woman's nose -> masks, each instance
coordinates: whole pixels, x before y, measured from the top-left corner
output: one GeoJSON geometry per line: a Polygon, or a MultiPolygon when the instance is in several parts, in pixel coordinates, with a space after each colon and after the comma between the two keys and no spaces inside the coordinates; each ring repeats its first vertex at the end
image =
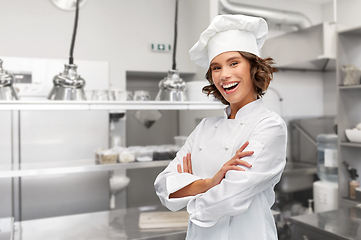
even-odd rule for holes
{"type": "Polygon", "coordinates": [[[221,80],[225,80],[229,79],[231,75],[229,70],[226,69],[222,69],[222,71],[220,77],[221,80]]]}

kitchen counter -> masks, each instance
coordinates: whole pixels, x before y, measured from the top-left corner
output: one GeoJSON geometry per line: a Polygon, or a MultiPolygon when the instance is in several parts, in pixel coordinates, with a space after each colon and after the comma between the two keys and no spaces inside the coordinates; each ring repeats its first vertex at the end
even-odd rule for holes
{"type": "MultiPolygon", "coordinates": [[[[15,223],[14,229],[14,240],[36,240],[40,239],[55,240],[128,240],[143,239],[172,240],[184,240],[186,236],[186,228],[175,228],[151,229],[143,230],[139,228],[139,216],[141,212],[156,211],[170,211],[162,206],[146,206],[148,207],[132,208],[108,211],[58,217],[18,222],[15,223]]],[[[273,211],[274,216],[278,217],[279,213],[273,211]]]]}
{"type": "Polygon", "coordinates": [[[40,239],[57,240],[106,240],[155,239],[163,239],[172,240],[185,239],[186,233],[186,228],[180,229],[161,229],[141,230],[138,226],[140,213],[144,211],[167,211],[163,206],[150,206],[149,207],[124,209],[67,216],[25,221],[15,223],[15,227],[14,240],[36,240],[40,239]]]}
{"type": "Polygon", "coordinates": [[[290,218],[291,222],[293,223],[292,230],[292,240],[305,239],[316,239],[318,240],[329,239],[352,240],[361,239],[361,208],[355,207],[347,208],[324,212],[311,214],[302,215],[290,218]]]}

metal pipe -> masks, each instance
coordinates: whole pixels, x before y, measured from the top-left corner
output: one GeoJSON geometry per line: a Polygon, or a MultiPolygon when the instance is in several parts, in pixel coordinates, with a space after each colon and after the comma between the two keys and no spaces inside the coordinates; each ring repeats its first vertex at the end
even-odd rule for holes
{"type": "Polygon", "coordinates": [[[314,140],[312,136],[305,131],[302,127],[295,123],[292,123],[294,127],[308,139],[313,145],[317,146],[317,144],[316,140],[314,140]]]}
{"type": "Polygon", "coordinates": [[[241,4],[230,3],[229,0],[219,0],[223,8],[230,13],[238,13],[265,18],[265,19],[281,24],[290,25],[294,25],[300,29],[305,28],[312,26],[312,24],[309,18],[303,14],[297,12],[277,10],[275,9],[264,8],[252,6],[241,4]]]}

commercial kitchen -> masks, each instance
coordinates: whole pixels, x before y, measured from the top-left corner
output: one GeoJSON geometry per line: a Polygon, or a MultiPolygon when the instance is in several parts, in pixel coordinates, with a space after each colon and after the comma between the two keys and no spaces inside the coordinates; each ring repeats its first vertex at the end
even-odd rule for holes
{"type": "Polygon", "coordinates": [[[224,105],[201,91],[207,83],[205,76],[207,69],[195,65],[190,59],[188,51],[215,17],[221,14],[240,14],[264,18],[268,25],[268,35],[260,53],[263,58],[272,56],[278,69],[262,101],[272,111],[278,114],[287,124],[287,162],[280,181],[275,187],[275,201],[272,210],[279,240],[361,239],[361,190],[357,176],[361,169],[361,14],[361,2],[357,0],[163,0],[52,0],[12,1],[0,0],[1,15],[0,66],[0,240],[26,240],[45,239],[185,239],[188,222],[187,208],[173,213],[162,205],[154,189],[155,178],[170,163],[193,130],[205,117],[223,116],[224,105]]]}

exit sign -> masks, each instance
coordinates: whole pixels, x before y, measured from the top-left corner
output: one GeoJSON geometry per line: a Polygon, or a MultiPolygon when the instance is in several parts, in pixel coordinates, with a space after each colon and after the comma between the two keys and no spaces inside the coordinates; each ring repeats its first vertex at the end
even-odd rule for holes
{"type": "Polygon", "coordinates": [[[171,45],[171,44],[154,43],[153,43],[151,45],[151,50],[153,51],[166,52],[170,52],[172,48],[171,45]]]}

